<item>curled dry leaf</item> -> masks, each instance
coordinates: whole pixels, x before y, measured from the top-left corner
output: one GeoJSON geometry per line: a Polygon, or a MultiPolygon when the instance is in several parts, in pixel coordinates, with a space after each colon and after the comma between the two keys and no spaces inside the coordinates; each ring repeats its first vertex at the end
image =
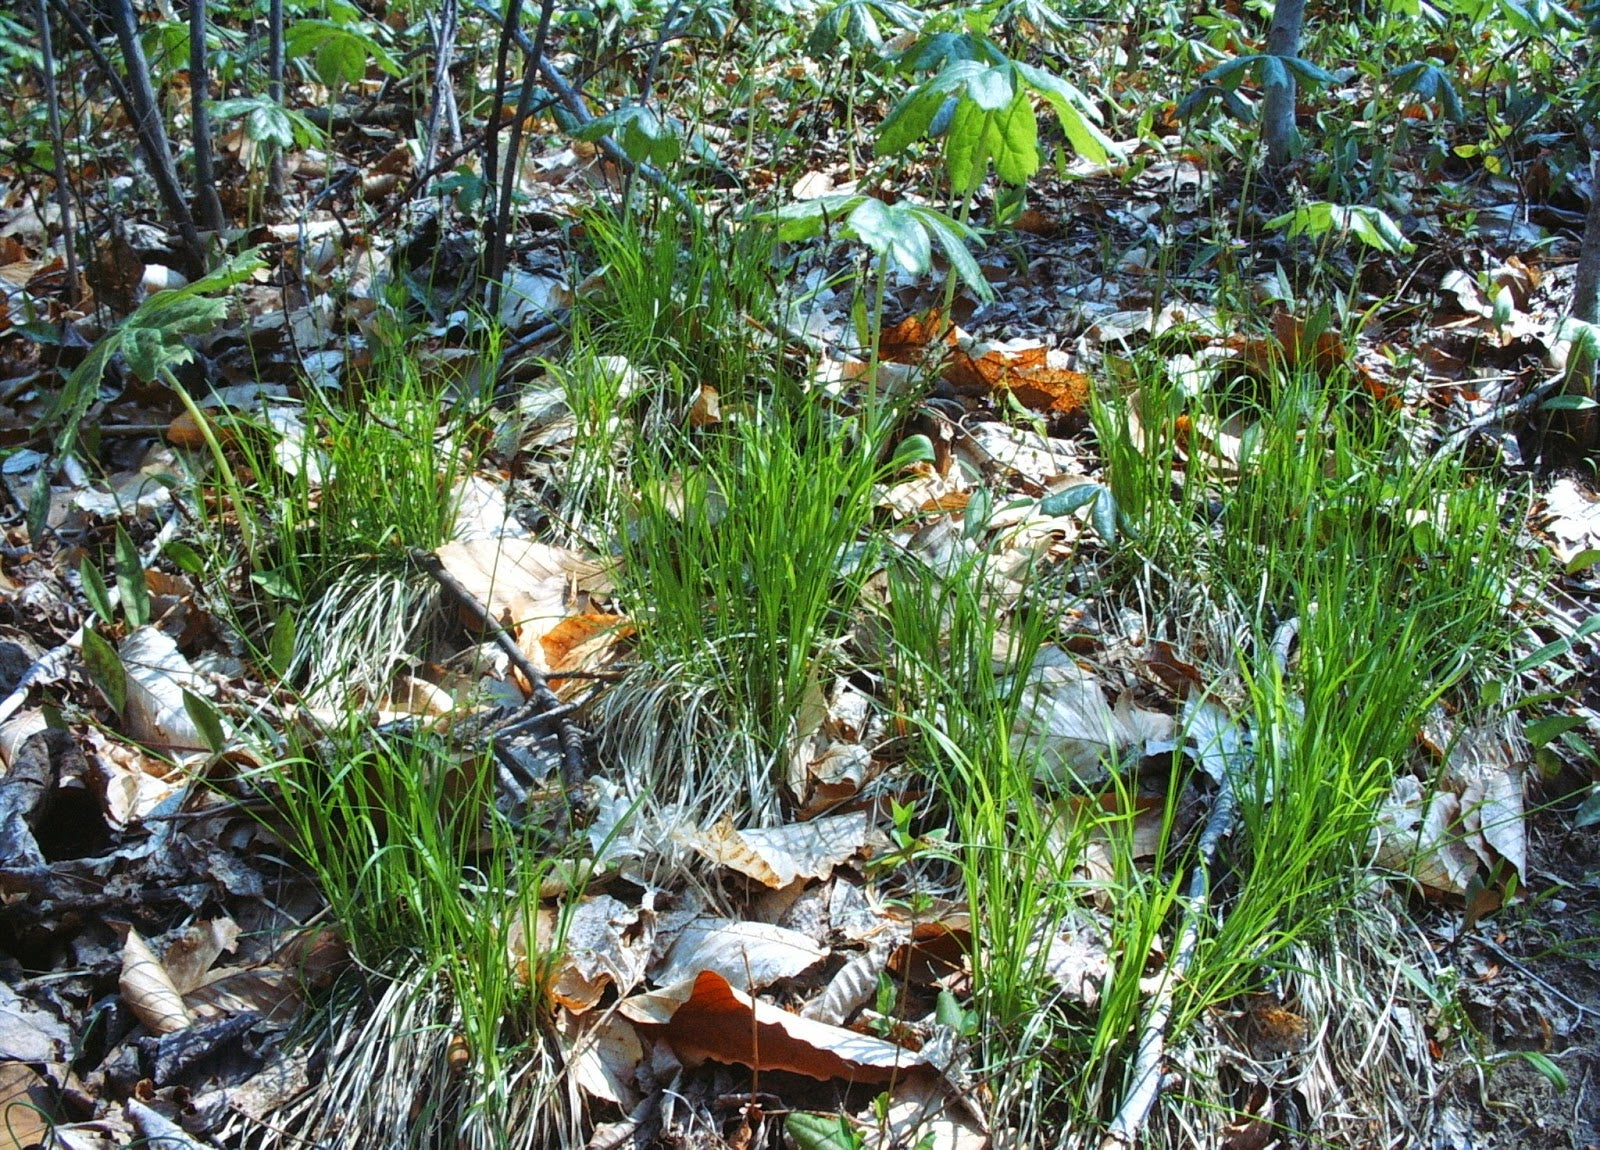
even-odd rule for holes
{"type": "Polygon", "coordinates": [[[1106,778],[1108,761],[1136,760],[1146,754],[1171,748],[1174,726],[1172,716],[1135,706],[1125,694],[1113,708],[1107,701],[1100,680],[1068,660],[1035,667],[1025,688],[1012,735],[1018,756],[1035,756],[1041,776],[1060,783],[1092,784],[1106,778]]]}
{"type": "Polygon", "coordinates": [[[722,975],[729,983],[754,991],[785,978],[794,977],[823,959],[830,952],[801,933],[770,924],[708,917],[695,920],[683,927],[660,968],[652,972],[657,984],[668,985],[683,982],[708,969],[722,975]]]}
{"type": "Polygon", "coordinates": [[[832,978],[821,994],[811,1000],[800,1012],[802,1017],[831,1025],[841,1025],[860,1008],[873,999],[877,991],[879,976],[885,968],[888,952],[886,947],[876,946],[850,959],[832,978]]]}
{"type": "Polygon", "coordinates": [[[124,946],[119,987],[122,998],[142,1024],[155,1035],[171,1034],[186,1028],[194,1022],[180,992],[161,960],[143,937],[130,928],[124,946]]]}
{"type": "Polygon", "coordinates": [[[798,878],[821,878],[831,874],[835,867],[861,854],[867,843],[870,827],[866,812],[855,812],[772,828],[737,830],[729,820],[721,821],[709,831],[689,834],[688,843],[712,862],[728,867],[773,888],[785,887],[798,878]]]}
{"type": "Polygon", "coordinates": [[[580,1088],[593,1097],[614,1103],[627,1112],[639,1103],[639,1095],[635,1085],[635,1075],[644,1057],[644,1048],[637,1031],[631,1022],[612,1011],[596,1018],[583,1017],[562,1010],[557,1017],[557,1029],[563,1049],[564,1061],[580,1088]]]}
{"type": "Polygon", "coordinates": [[[738,1064],[762,1071],[786,1071],[821,1080],[842,1079],[853,1082],[885,1083],[932,1068],[922,1056],[889,1042],[794,1015],[735,990],[721,975],[707,970],[685,984],[623,1000],[619,1012],[637,1024],[661,1035],[687,1066],[709,1060],[738,1064]]]}

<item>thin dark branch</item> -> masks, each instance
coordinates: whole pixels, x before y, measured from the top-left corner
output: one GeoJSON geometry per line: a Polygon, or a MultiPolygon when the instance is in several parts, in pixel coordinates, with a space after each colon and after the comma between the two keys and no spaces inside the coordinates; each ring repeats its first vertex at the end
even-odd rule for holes
{"type": "Polygon", "coordinates": [[[58,206],[68,283],[66,293],[68,305],[76,305],[79,299],[79,276],[70,184],[68,178],[65,143],[61,122],[59,94],[56,87],[55,61],[47,0],[37,0],[46,96],[48,124],[54,160],[55,195],[58,206]]]}
{"type": "Polygon", "coordinates": [[[200,220],[206,229],[220,236],[224,226],[224,215],[217,187],[208,109],[209,79],[206,38],[207,19],[206,0],[190,0],[189,27],[190,36],[191,138],[194,153],[196,198],[199,208],[200,220]]]}
{"type": "MultiPolygon", "coordinates": [[[[412,561],[438,583],[457,603],[468,611],[506,654],[513,666],[528,680],[531,698],[545,710],[558,710],[564,705],[551,688],[545,674],[537,668],[521,649],[514,638],[468,588],[447,571],[435,554],[414,548],[411,553],[412,561]]],[[[570,722],[561,722],[564,788],[568,793],[582,783],[585,776],[582,732],[570,722]]]]}

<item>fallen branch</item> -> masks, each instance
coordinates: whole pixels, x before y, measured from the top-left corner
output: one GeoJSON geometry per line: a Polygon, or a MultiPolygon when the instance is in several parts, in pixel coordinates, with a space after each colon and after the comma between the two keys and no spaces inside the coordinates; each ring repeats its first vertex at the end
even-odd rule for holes
{"type": "Polygon", "coordinates": [[[562,774],[563,791],[568,795],[570,809],[570,792],[584,781],[585,774],[582,730],[565,718],[564,704],[551,688],[547,676],[533,664],[510,633],[462,583],[447,571],[435,554],[414,548],[410,554],[412,561],[432,578],[462,607],[466,609],[507,655],[512,664],[528,681],[530,698],[546,713],[555,713],[559,718],[563,765],[562,774]]]}

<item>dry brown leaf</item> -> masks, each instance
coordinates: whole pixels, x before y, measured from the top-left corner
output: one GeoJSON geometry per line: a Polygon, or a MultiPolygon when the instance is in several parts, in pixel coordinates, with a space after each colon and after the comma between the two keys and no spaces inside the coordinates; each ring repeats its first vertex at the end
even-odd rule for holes
{"type": "Polygon", "coordinates": [[[54,1125],[56,1091],[32,1068],[21,1062],[0,1062],[0,1150],[19,1150],[49,1143],[49,1131],[54,1125]]]}
{"type": "Polygon", "coordinates": [[[1025,687],[1012,732],[1018,754],[1034,756],[1041,777],[1092,785],[1106,776],[1108,760],[1133,760],[1171,747],[1174,729],[1172,716],[1136,706],[1125,693],[1113,708],[1106,700],[1100,680],[1068,660],[1035,667],[1025,687]]]}
{"type": "Polygon", "coordinates": [[[635,1075],[644,1057],[644,1049],[636,1028],[626,1019],[611,1011],[597,1018],[581,1017],[568,1011],[559,1011],[557,1019],[557,1028],[563,1049],[564,1062],[578,1086],[591,1096],[616,1104],[626,1113],[639,1103],[639,1094],[635,1084],[635,1075]]]}
{"type": "Polygon", "coordinates": [[[772,828],[737,830],[729,819],[721,821],[709,831],[688,835],[689,844],[712,862],[728,867],[773,888],[784,887],[799,878],[821,878],[831,874],[834,868],[861,853],[867,842],[870,826],[866,812],[855,812],[772,828]]]}
{"type": "MultiPolygon", "coordinates": [[[[631,993],[643,980],[654,942],[654,916],[649,911],[628,905],[611,896],[604,894],[582,900],[569,916],[560,961],[549,986],[549,994],[560,1004],[579,1014],[593,1008],[611,986],[621,995],[631,993]]],[[[543,910],[538,917],[538,945],[541,953],[554,952],[558,926],[555,910],[543,910]]],[[[519,931],[512,930],[513,963],[527,978],[528,957],[516,951],[526,949],[519,931]]]]}
{"type": "Polygon", "coordinates": [[[1088,399],[1091,382],[1089,375],[1069,369],[1067,354],[1036,341],[1015,340],[1004,342],[988,342],[957,346],[940,375],[956,388],[1008,391],[1025,407],[1043,413],[1065,414],[1082,410],[1088,399]]]}
{"type": "Polygon", "coordinates": [[[607,594],[612,588],[610,566],[573,551],[523,538],[475,538],[448,543],[435,552],[443,565],[496,620],[516,637],[519,646],[540,671],[550,671],[542,639],[570,616],[584,613],[583,599],[592,594],[607,594]]]}
{"type": "Polygon", "coordinates": [[[884,1083],[931,1067],[922,1056],[892,1043],[800,1017],[740,993],[716,972],[704,971],[691,983],[625,999],[618,1010],[637,1024],[658,1032],[688,1066],[708,1060],[738,1064],[762,1071],[786,1071],[821,1080],[842,1079],[853,1082],[884,1083]]]}
{"type": "Polygon", "coordinates": [[[561,621],[540,639],[548,671],[565,672],[594,669],[609,661],[617,645],[631,633],[626,616],[598,613],[583,613],[569,616],[561,621]]]}
{"type": "Polygon", "coordinates": [[[912,314],[882,330],[879,339],[879,357],[890,363],[913,364],[921,363],[937,341],[951,342],[954,338],[954,331],[947,331],[941,312],[936,309],[912,314]]]}
{"type": "Polygon", "coordinates": [[[118,652],[127,674],[127,702],[124,718],[128,735],[139,742],[166,750],[199,751],[207,749],[206,740],[186,710],[183,699],[184,689],[203,697],[210,694],[210,689],[179,650],[175,641],[155,625],[147,625],[133,630],[119,642],[118,652]]]}
{"type": "Polygon", "coordinates": [[[139,933],[130,929],[124,945],[119,988],[122,997],[139,1021],[155,1035],[165,1035],[182,1030],[192,1025],[193,1019],[163,962],[139,933]]]}
{"type": "Polygon", "coordinates": [[[764,923],[708,917],[694,920],[682,928],[659,968],[652,971],[653,980],[662,986],[680,983],[708,970],[718,973],[730,983],[754,992],[779,980],[794,977],[821,961],[830,952],[799,932],[764,923]]]}
{"type": "Polygon", "coordinates": [[[689,419],[690,426],[697,429],[721,423],[722,418],[719,394],[715,387],[702,383],[690,408],[689,419]]]}

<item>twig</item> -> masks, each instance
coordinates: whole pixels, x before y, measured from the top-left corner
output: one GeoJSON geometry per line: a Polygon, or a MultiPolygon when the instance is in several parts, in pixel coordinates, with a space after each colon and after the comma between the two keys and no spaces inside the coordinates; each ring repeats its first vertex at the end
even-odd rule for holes
{"type": "Polygon", "coordinates": [[[1198,855],[1189,883],[1186,906],[1178,944],[1155,999],[1155,1003],[1141,1035],[1130,1089],[1100,1144],[1100,1150],[1126,1150],[1136,1144],[1140,1130],[1159,1095],[1167,1034],[1176,986],[1185,977],[1198,944],[1200,923],[1209,905],[1210,871],[1221,841],[1231,833],[1237,818],[1237,802],[1233,788],[1234,770],[1225,771],[1198,844],[1198,855]]]}
{"type": "Polygon", "coordinates": [[[1548,397],[1562,386],[1565,376],[1559,373],[1536,385],[1513,401],[1495,406],[1487,412],[1472,419],[1443,438],[1433,454],[1436,462],[1460,449],[1476,434],[1511,417],[1525,417],[1534,410],[1548,397]]]}
{"type": "MultiPolygon", "coordinates": [[[[435,554],[419,549],[410,551],[411,560],[432,578],[478,621],[507,655],[511,663],[528,680],[531,698],[547,711],[558,711],[564,704],[550,687],[547,676],[535,666],[518,645],[515,639],[493,616],[485,605],[446,569],[435,554]]],[[[573,723],[562,721],[560,725],[563,761],[563,791],[569,795],[584,779],[583,734],[573,723]]]]}

